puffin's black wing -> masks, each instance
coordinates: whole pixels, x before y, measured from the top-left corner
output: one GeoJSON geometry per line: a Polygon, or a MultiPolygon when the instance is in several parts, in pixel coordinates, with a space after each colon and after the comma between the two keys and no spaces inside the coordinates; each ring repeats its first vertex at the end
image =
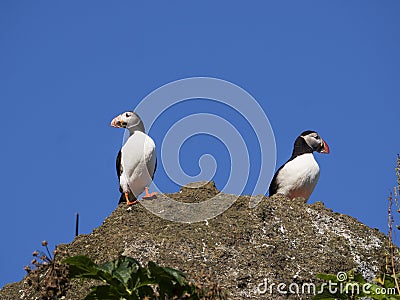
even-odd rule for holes
{"type": "MultiPolygon", "coordinates": [[[[121,157],[122,155],[121,150],[120,150],[117,156],[116,163],[116,169],[118,177],[118,180],[120,180],[120,177],[122,173],[121,157]]],[[[119,189],[121,193],[123,192],[121,186],[119,186],[119,189]]]]}
{"type": "MultiPolygon", "coordinates": [[[[116,163],[116,169],[119,181],[123,171],[121,160],[122,155],[121,150],[120,150],[117,156],[116,163]]],[[[119,186],[119,190],[121,193],[120,199],[119,200],[119,204],[122,203],[126,203],[126,199],[122,189],[120,185],[119,186]]],[[[131,193],[129,193],[129,198],[132,202],[136,200],[135,196],[131,193]]]]}
{"type": "Polygon", "coordinates": [[[116,161],[116,169],[118,177],[119,180],[122,172],[121,167],[121,149],[118,153],[116,161]]]}
{"type": "Polygon", "coordinates": [[[285,164],[278,169],[274,175],[274,176],[270,184],[269,189],[269,196],[271,196],[277,193],[278,187],[279,189],[279,183],[278,185],[277,178],[278,174],[280,171],[285,165],[285,164]]]}
{"type": "Polygon", "coordinates": [[[157,167],[157,157],[156,160],[154,168],[153,173],[151,176],[152,180],[154,179],[154,175],[156,171],[157,167]]]}
{"type": "Polygon", "coordinates": [[[276,177],[277,177],[277,173],[276,172],[273,178],[269,187],[269,196],[271,196],[275,194],[276,194],[278,187],[276,177]]]}

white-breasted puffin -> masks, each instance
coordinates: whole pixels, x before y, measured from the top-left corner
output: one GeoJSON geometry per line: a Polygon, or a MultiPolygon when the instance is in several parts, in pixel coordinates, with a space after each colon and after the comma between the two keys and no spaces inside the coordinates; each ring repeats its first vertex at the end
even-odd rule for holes
{"type": "Polygon", "coordinates": [[[149,194],[148,187],[151,183],[153,179],[157,164],[156,151],[154,142],[145,132],[144,124],[139,116],[135,112],[129,111],[121,114],[114,118],[111,122],[111,126],[117,128],[125,128],[129,131],[130,135],[118,154],[116,162],[116,168],[120,184],[120,188],[121,195],[119,203],[125,202],[129,205],[138,203],[137,198],[144,190],[146,195],[142,197],[143,199],[155,197],[155,193],[149,194]]]}
{"type": "Polygon", "coordinates": [[[313,155],[314,151],[327,154],[330,152],[328,144],[321,138],[317,132],[309,130],[300,134],[295,141],[292,155],[286,163],[278,169],[274,176],[269,188],[269,195],[282,194],[292,199],[298,197],[303,197],[307,201],[314,189],[318,181],[320,173],[319,167],[313,155]]]}

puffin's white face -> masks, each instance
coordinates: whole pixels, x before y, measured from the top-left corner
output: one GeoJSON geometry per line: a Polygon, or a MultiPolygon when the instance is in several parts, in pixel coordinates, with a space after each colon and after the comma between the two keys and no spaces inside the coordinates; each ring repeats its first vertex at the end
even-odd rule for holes
{"type": "Polygon", "coordinates": [[[110,125],[113,127],[118,128],[125,128],[129,130],[130,131],[134,131],[136,130],[144,132],[144,127],[143,123],[141,119],[135,112],[129,111],[121,114],[116,117],[112,120],[110,125]]]}
{"type": "Polygon", "coordinates": [[[321,138],[317,132],[309,131],[308,132],[304,132],[301,136],[303,137],[306,142],[313,150],[314,151],[322,153],[327,154],[330,152],[328,144],[321,138]]]}

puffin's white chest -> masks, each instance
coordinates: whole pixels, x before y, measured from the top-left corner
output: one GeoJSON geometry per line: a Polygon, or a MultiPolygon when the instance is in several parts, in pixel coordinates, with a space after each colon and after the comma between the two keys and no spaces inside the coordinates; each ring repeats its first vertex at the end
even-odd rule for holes
{"type": "Polygon", "coordinates": [[[126,191],[130,190],[137,198],[151,182],[155,167],[156,159],[156,153],[154,141],[147,135],[139,131],[135,131],[135,133],[131,135],[127,141],[123,146],[121,150],[121,157],[122,171],[120,179],[120,184],[123,190],[126,191]]]}
{"type": "Polygon", "coordinates": [[[312,153],[307,153],[301,155],[290,161],[286,163],[279,173],[277,179],[278,184],[278,188],[277,193],[286,195],[290,198],[303,197],[307,200],[310,196],[314,189],[318,181],[320,173],[319,167],[312,153]]]}

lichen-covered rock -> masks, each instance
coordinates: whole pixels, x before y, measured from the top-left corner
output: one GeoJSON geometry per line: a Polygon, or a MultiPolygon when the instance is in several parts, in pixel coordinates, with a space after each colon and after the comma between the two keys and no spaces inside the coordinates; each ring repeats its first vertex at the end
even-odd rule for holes
{"type": "MultiPolygon", "coordinates": [[[[161,265],[179,269],[188,274],[190,279],[196,282],[206,283],[210,282],[217,283],[228,293],[230,299],[310,299],[312,294],[297,295],[288,291],[288,286],[292,284],[291,292],[296,292],[296,288],[316,282],[316,273],[335,273],[355,268],[369,279],[373,278],[385,261],[385,248],[387,244],[387,237],[375,229],[369,228],[352,217],[333,212],[321,203],[307,204],[301,199],[291,200],[281,196],[266,197],[255,207],[249,208],[250,197],[219,194],[213,183],[184,186],[179,193],[168,195],[172,199],[182,202],[200,202],[215,196],[237,198],[233,205],[223,213],[207,221],[189,224],[173,222],[159,217],[153,214],[140,204],[129,208],[123,204],[119,205],[101,226],[88,235],[80,235],[71,244],[59,246],[71,255],[85,254],[99,263],[115,259],[121,254],[134,257],[146,265],[149,259],[161,265]],[[278,292],[277,284],[285,283],[287,294],[278,292]]],[[[89,289],[89,283],[72,282],[65,299],[82,299],[89,289]]],[[[20,295],[19,290],[23,290],[23,281],[2,288],[0,292],[0,299],[19,299],[20,295]]],[[[148,205],[157,206],[165,195],[160,195],[148,205]]]]}

